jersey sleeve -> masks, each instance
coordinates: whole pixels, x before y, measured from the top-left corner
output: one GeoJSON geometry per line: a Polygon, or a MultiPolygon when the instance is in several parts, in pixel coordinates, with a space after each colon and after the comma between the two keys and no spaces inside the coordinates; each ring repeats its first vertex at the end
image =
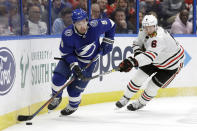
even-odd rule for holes
{"type": "Polygon", "coordinates": [[[62,34],[62,38],[61,43],[59,47],[59,48],[62,58],[64,58],[66,61],[67,62],[71,65],[72,63],[72,66],[74,62],[75,65],[78,64],[78,61],[74,51],[75,49],[74,43],[72,43],[72,30],[66,30],[68,31],[64,31],[62,34]]]}
{"type": "Polygon", "coordinates": [[[134,58],[138,61],[138,63],[139,67],[151,64],[156,59],[158,55],[164,48],[164,46],[162,44],[162,40],[154,38],[152,38],[147,41],[147,42],[149,46],[145,49],[147,50],[145,51],[142,53],[141,53],[134,58]]]}
{"type": "Polygon", "coordinates": [[[144,38],[144,35],[142,29],[140,29],[138,36],[133,42],[133,51],[136,52],[138,50],[143,50],[141,51],[145,50],[143,48],[143,43],[142,38],[144,38]]]}
{"type": "Polygon", "coordinates": [[[116,25],[113,20],[106,18],[104,19],[100,19],[98,20],[100,33],[103,34],[104,32],[104,38],[105,40],[105,37],[107,42],[111,40],[113,41],[114,40],[115,32],[116,25]]]}

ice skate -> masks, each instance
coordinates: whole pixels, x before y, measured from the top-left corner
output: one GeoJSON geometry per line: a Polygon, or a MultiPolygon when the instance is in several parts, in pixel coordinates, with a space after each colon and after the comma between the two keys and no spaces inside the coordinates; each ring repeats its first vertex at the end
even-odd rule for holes
{"type": "Polygon", "coordinates": [[[55,109],[61,102],[62,101],[62,97],[58,97],[54,98],[50,104],[49,103],[48,108],[49,112],[55,109]]]}
{"type": "Polygon", "coordinates": [[[135,101],[137,102],[134,102],[128,105],[127,108],[128,110],[133,111],[143,108],[145,105],[141,104],[139,101],[135,101]]]}
{"type": "Polygon", "coordinates": [[[69,104],[62,110],[61,111],[61,115],[65,116],[70,115],[76,111],[78,109],[73,107],[72,108],[69,104]]]}
{"type": "Polygon", "coordinates": [[[128,103],[130,99],[124,96],[120,99],[120,100],[115,103],[117,104],[115,104],[118,109],[123,107],[128,103]]]}

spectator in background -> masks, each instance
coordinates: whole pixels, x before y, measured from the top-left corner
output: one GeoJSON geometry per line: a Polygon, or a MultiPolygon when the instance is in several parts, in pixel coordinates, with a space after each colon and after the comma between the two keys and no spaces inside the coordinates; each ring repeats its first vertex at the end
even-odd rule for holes
{"type": "Polygon", "coordinates": [[[69,8],[64,8],[61,12],[61,18],[57,18],[54,22],[52,29],[52,33],[55,34],[62,34],[62,31],[67,27],[72,24],[72,18],[71,20],[72,10],[69,8]]]}
{"type": "Polygon", "coordinates": [[[185,6],[184,1],[185,0],[163,0],[162,9],[162,16],[164,17],[162,17],[164,21],[163,20],[163,25],[165,29],[167,29],[171,28],[171,26],[175,19],[177,14],[182,10],[183,10],[185,6]]]}
{"type": "Polygon", "coordinates": [[[129,10],[129,14],[132,15],[136,13],[136,0],[129,0],[128,4],[130,4],[128,6],[129,10]]]}
{"type": "Polygon", "coordinates": [[[24,28],[23,26],[23,31],[25,35],[46,35],[47,33],[47,26],[45,22],[41,21],[40,14],[40,7],[37,5],[32,5],[29,9],[28,15],[28,19],[25,23],[24,28]]]}
{"type": "Polygon", "coordinates": [[[190,23],[188,20],[189,14],[189,12],[185,9],[181,11],[179,15],[177,15],[177,16],[174,23],[172,24],[171,31],[172,34],[191,34],[193,30],[193,26],[191,21],[190,23]]]}
{"type": "Polygon", "coordinates": [[[10,30],[10,28],[8,24],[8,13],[5,5],[1,4],[0,5],[0,36],[10,35],[14,35],[13,34],[10,30]]]}
{"type": "Polygon", "coordinates": [[[75,8],[80,8],[86,11],[87,11],[87,0],[79,0],[78,6],[75,8]]]}
{"type": "Polygon", "coordinates": [[[117,4],[117,0],[112,1],[109,2],[110,1],[108,0],[109,3],[109,5],[108,3],[106,9],[108,10],[106,12],[107,16],[113,19],[111,15],[112,15],[112,13],[116,10],[117,4]]]}
{"type": "Polygon", "coordinates": [[[143,0],[145,1],[141,1],[140,4],[140,11],[143,11],[144,14],[147,14],[149,12],[155,12],[157,16],[158,22],[158,23],[162,23],[160,21],[162,17],[162,12],[161,14],[162,10],[162,7],[160,1],[156,0],[143,0]]]}
{"type": "MultiPolygon", "coordinates": [[[[57,18],[62,17],[60,16],[61,8],[61,0],[53,0],[52,4],[51,13],[51,24],[53,25],[54,20],[57,18]]],[[[48,10],[44,10],[46,11],[42,14],[42,20],[47,23],[47,24],[49,28],[49,19],[48,15],[49,17],[48,10]]]]}
{"type": "Polygon", "coordinates": [[[108,17],[106,12],[107,10],[106,11],[107,4],[107,0],[97,0],[97,4],[99,5],[100,9],[100,15],[101,13],[100,18],[107,18],[108,17]]]}
{"type": "Polygon", "coordinates": [[[128,0],[118,0],[117,3],[117,7],[115,8],[124,10],[126,16],[126,20],[129,20],[129,15],[130,15],[129,11],[129,7],[128,0]]]}
{"type": "Polygon", "coordinates": [[[185,7],[189,12],[189,19],[188,17],[189,21],[193,20],[193,0],[185,0],[185,7]]]}
{"type": "Polygon", "coordinates": [[[96,3],[95,3],[91,5],[91,19],[96,19],[101,18],[100,8],[98,4],[96,3]]]}
{"type": "Polygon", "coordinates": [[[72,4],[67,0],[61,0],[61,8],[68,8],[72,9],[72,4]]]}
{"type": "Polygon", "coordinates": [[[117,25],[116,26],[116,31],[114,32],[119,33],[121,34],[122,33],[128,33],[129,32],[128,27],[128,25],[126,19],[126,15],[124,11],[125,10],[120,9],[116,9],[116,11],[114,13],[114,20],[117,25]]]}
{"type": "Polygon", "coordinates": [[[141,11],[139,11],[139,27],[142,28],[142,22],[144,15],[145,14],[141,11]]]}
{"type": "Polygon", "coordinates": [[[76,8],[78,4],[78,0],[70,0],[68,1],[72,4],[72,8],[75,9],[76,8]]]}
{"type": "Polygon", "coordinates": [[[136,22],[137,24],[136,19],[136,14],[134,13],[135,14],[130,14],[129,16],[129,20],[127,21],[128,25],[128,33],[130,34],[134,34],[135,33],[136,35],[137,31],[137,30],[136,26],[137,28],[136,22]]]}
{"type": "Polygon", "coordinates": [[[18,10],[18,5],[16,1],[14,3],[14,0],[12,0],[12,1],[8,7],[8,12],[9,16],[8,14],[9,21],[8,21],[10,29],[11,32],[16,35],[20,35],[20,16],[18,10]]]}

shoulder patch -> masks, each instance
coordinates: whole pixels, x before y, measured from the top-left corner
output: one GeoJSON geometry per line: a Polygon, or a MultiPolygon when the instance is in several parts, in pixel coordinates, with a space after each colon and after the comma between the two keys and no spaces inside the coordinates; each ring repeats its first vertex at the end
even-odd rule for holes
{"type": "Polygon", "coordinates": [[[90,20],[90,24],[92,27],[96,27],[98,25],[98,21],[96,20],[92,20],[91,22],[90,20]]]}
{"type": "Polygon", "coordinates": [[[107,20],[101,20],[101,22],[103,25],[107,25],[107,20]]]}
{"type": "Polygon", "coordinates": [[[64,34],[67,36],[71,36],[73,33],[72,29],[67,29],[69,30],[66,30],[64,34]]]}

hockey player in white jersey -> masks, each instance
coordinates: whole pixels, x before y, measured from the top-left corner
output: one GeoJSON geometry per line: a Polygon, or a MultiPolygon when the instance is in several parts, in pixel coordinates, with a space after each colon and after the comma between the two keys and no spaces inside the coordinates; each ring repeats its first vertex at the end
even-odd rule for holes
{"type": "Polygon", "coordinates": [[[152,99],[156,96],[158,89],[166,87],[175,77],[183,66],[184,56],[184,50],[182,46],[166,31],[161,27],[157,26],[157,18],[152,15],[147,15],[143,18],[142,25],[142,29],[140,29],[137,39],[133,43],[134,57],[131,56],[124,60],[119,64],[120,72],[128,72],[134,67],[138,67],[136,74],[132,77],[127,86],[123,96],[120,100],[116,102],[116,107],[121,108],[127,104],[132,96],[137,93],[142,85],[147,79],[149,76],[153,75],[151,79],[146,86],[147,86],[139,98],[134,102],[128,105],[126,109],[133,111],[137,110],[143,107],[152,99]]]}

